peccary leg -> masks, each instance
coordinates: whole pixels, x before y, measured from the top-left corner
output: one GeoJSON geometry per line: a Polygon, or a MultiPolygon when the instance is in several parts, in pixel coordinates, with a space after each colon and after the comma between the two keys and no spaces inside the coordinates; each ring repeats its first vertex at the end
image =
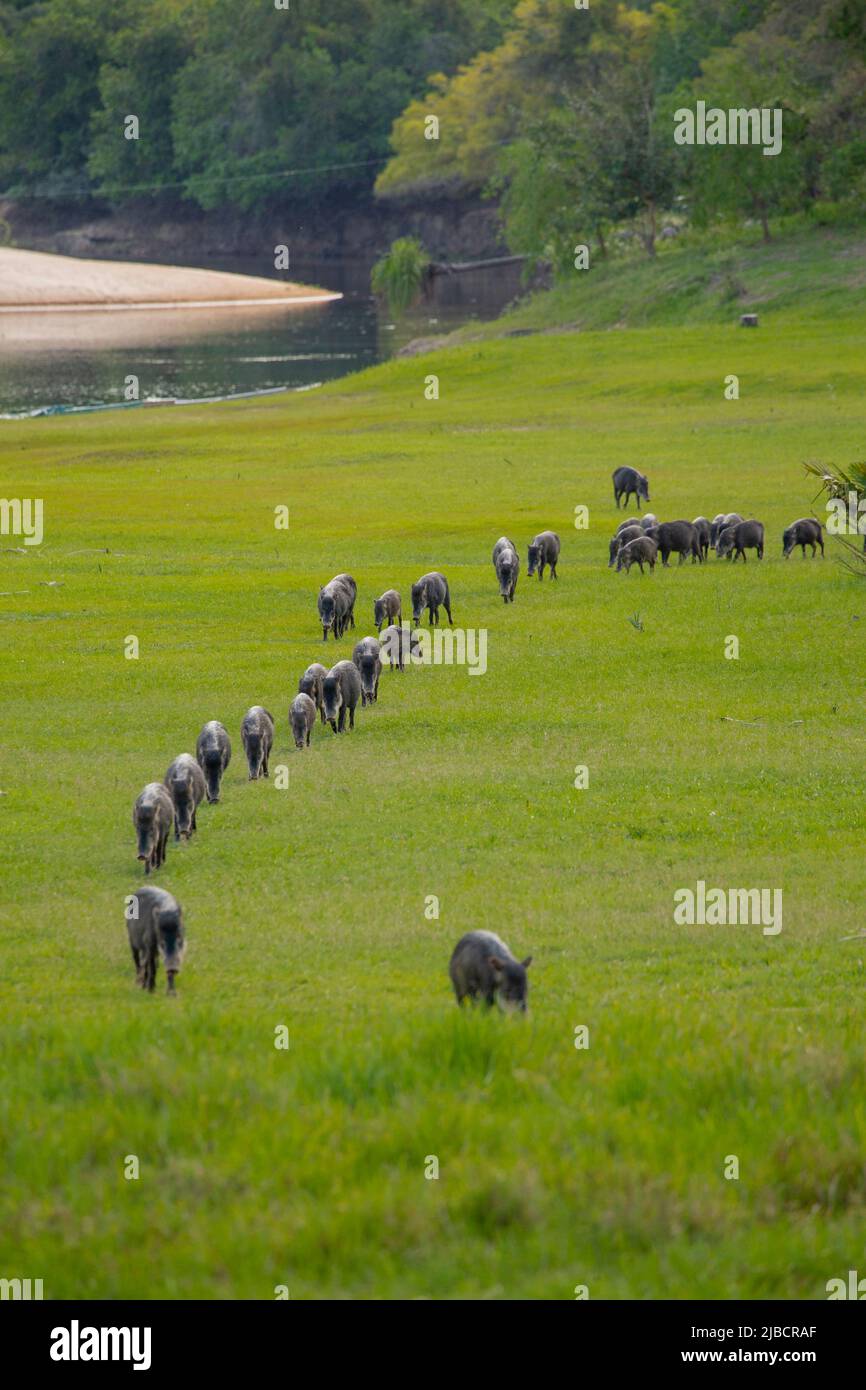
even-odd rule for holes
{"type": "Polygon", "coordinates": [[[329,722],[331,726],[334,733],[338,732],[336,720],[330,718],[329,722]]]}
{"type": "Polygon", "coordinates": [[[350,729],[353,730],[354,728],[354,706],[351,706],[349,712],[350,725],[350,729]]]}

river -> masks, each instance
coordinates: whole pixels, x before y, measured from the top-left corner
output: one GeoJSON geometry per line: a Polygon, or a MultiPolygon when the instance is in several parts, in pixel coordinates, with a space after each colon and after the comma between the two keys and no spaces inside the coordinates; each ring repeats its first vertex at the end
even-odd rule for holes
{"type": "Polygon", "coordinates": [[[151,311],[107,311],[0,315],[0,416],[30,414],[57,407],[66,408],[119,404],[135,390],[141,400],[197,399],[263,390],[311,387],[390,358],[411,339],[445,333],[472,320],[495,317],[520,291],[520,268],[513,265],[435,278],[433,297],[395,320],[369,293],[369,262],[293,263],[290,274],[280,275],[258,261],[226,259],[197,263],[205,268],[290,279],[342,292],[344,298],[317,306],[151,311]]]}

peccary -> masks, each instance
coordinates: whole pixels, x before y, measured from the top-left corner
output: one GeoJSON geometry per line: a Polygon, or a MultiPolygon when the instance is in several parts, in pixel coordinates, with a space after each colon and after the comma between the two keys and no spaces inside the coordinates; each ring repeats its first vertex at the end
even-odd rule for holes
{"type": "Polygon", "coordinates": [[[459,1006],[467,996],[474,1001],[480,997],[490,1007],[495,1001],[505,1010],[526,1010],[528,989],[527,971],[532,961],[531,955],[518,963],[505,943],[495,933],[476,929],[464,935],[455,948],[449,964],[449,973],[459,1006]]]}
{"type": "Polygon", "coordinates": [[[172,827],[174,812],[173,803],[163,783],[151,782],[146,785],[134,803],[133,812],[133,824],[137,834],[138,850],[137,859],[145,863],[145,875],[160,867],[165,860],[167,840],[172,827]]]}
{"type": "Polygon", "coordinates": [[[811,545],[813,559],[816,554],[818,545],[824,556],[824,545],[821,525],[817,520],[810,518],[802,518],[791,524],[783,533],[783,557],[788,558],[793,549],[799,544],[802,551],[802,556],[805,560],[806,545],[811,545]]]}
{"type": "Polygon", "coordinates": [[[629,497],[634,494],[638,511],[642,497],[649,502],[648,479],[633,468],[624,466],[617,469],[612,475],[616,507],[619,508],[621,496],[624,500],[623,505],[627,507],[629,497]]]}
{"type": "Polygon", "coordinates": [[[326,717],[335,733],[344,731],[347,709],[349,714],[349,728],[354,729],[354,711],[361,693],[361,682],[359,672],[352,661],[341,660],[327,674],[323,682],[323,698],[326,717]]]}
{"type": "Polygon", "coordinates": [[[318,599],[318,609],[323,631],[323,641],[327,640],[328,630],[333,630],[335,640],[342,636],[350,625],[354,628],[354,605],[357,593],[357,587],[353,578],[347,574],[339,574],[320,589],[318,599]]]}
{"type": "Polygon", "coordinates": [[[710,548],[715,549],[718,537],[722,530],[743,520],[743,519],[738,513],[730,513],[728,514],[718,514],[711,523],[710,528],[710,548]]]}
{"type": "Polygon", "coordinates": [[[645,532],[653,526],[659,524],[656,515],[652,513],[647,513],[641,517],[638,523],[645,532]]]}
{"type": "Polygon", "coordinates": [[[697,530],[692,523],[684,520],[669,521],[650,528],[645,534],[656,541],[664,566],[668,568],[668,558],[671,552],[679,552],[679,566],[683,563],[688,555],[699,562],[703,561],[697,530]]]}
{"type": "Polygon", "coordinates": [[[196,821],[197,806],[204,799],[206,788],[204,775],[195,758],[185,753],[176,757],[167,770],[164,781],[174,806],[174,818],[175,840],[188,839],[197,828],[196,821]]]}
{"type": "Polygon", "coordinates": [[[764,528],[762,523],[752,520],[740,522],[721,531],[717,539],[716,550],[717,558],[727,556],[729,560],[733,557],[734,561],[741,556],[746,563],[745,549],[750,547],[756,550],[758,559],[762,559],[764,546],[764,528]]]}
{"type": "Polygon", "coordinates": [[[391,669],[398,668],[402,673],[407,658],[419,648],[417,633],[411,632],[408,623],[402,623],[399,627],[395,625],[389,626],[380,636],[380,659],[388,658],[391,669]]]}
{"type": "Polygon", "coordinates": [[[710,523],[708,519],[702,516],[698,516],[692,523],[695,527],[698,534],[699,542],[703,559],[706,560],[710,546],[710,523]]]}
{"type": "Polygon", "coordinates": [[[362,707],[376,702],[378,697],[378,689],[382,666],[380,655],[380,642],[371,636],[360,640],[354,647],[352,659],[360,674],[362,707]]]}
{"type": "Polygon", "coordinates": [[[513,602],[519,574],[520,563],[518,554],[515,546],[507,537],[501,537],[494,547],[492,559],[499,585],[500,594],[504,602],[513,602]]]}
{"type": "Polygon", "coordinates": [[[255,780],[269,777],[268,762],[274,736],[274,718],[263,706],[252,706],[242,720],[241,735],[249,769],[248,780],[255,780]]]}
{"type": "Polygon", "coordinates": [[[208,803],[219,802],[221,778],[231,761],[231,744],[225,727],[218,721],[213,720],[204,725],[197,740],[196,751],[196,758],[205,776],[208,803]]]}
{"type": "Polygon", "coordinates": [[[416,624],[420,622],[423,609],[427,607],[430,626],[439,621],[439,608],[443,605],[447,613],[449,624],[453,625],[448,582],[443,575],[437,572],[429,572],[412,586],[412,601],[413,619],[416,624]]]}
{"type": "Polygon", "coordinates": [[[654,570],[658,546],[655,541],[648,535],[643,535],[622,546],[617,559],[617,572],[623,569],[628,573],[633,563],[638,563],[642,574],[644,571],[644,560],[648,563],[651,571],[654,570]]]}
{"type": "Polygon", "coordinates": [[[374,621],[377,628],[377,633],[381,632],[383,626],[395,622],[399,624],[402,618],[401,598],[399,592],[393,589],[388,589],[379,598],[374,600],[374,621]]]}
{"type": "Polygon", "coordinates": [[[310,696],[302,692],[295,697],[289,711],[289,720],[296,747],[300,749],[310,745],[312,729],[315,723],[316,715],[316,704],[310,696]]]}
{"type": "Polygon", "coordinates": [[[634,522],[619,529],[611,540],[609,548],[609,558],[608,567],[613,567],[621,548],[631,541],[645,535],[642,527],[634,522]]]}
{"type": "Polygon", "coordinates": [[[548,564],[553,579],[557,579],[556,569],[560,552],[560,540],[557,533],[550,531],[545,531],[535,536],[528,546],[528,562],[527,577],[531,577],[537,570],[539,581],[543,579],[544,568],[548,564]]]}
{"type": "Polygon", "coordinates": [[[136,983],[143,989],[154,992],[158,960],[162,958],[167,976],[167,994],[175,994],[175,978],[180,969],[185,951],[185,941],[182,909],[173,895],[160,888],[148,886],[140,889],[131,896],[134,902],[127,905],[126,923],[131,950],[136,970],[136,983]]]}
{"type": "Polygon", "coordinates": [[[325,724],[325,717],[322,698],[322,683],[327,672],[327,668],[320,663],[313,663],[306,670],[300,679],[298,687],[299,692],[308,695],[313,701],[320,713],[321,723],[325,724]]]}

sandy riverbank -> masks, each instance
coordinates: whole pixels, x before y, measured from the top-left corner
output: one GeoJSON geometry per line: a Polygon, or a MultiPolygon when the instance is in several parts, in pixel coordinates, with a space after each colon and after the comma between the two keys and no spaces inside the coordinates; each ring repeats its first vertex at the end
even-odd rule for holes
{"type": "Polygon", "coordinates": [[[339,294],[309,286],[231,273],[192,268],[131,262],[99,261],[0,247],[0,313],[60,312],[143,309],[154,311],[190,308],[226,309],[239,306],[249,309],[256,306],[322,303],[341,298],[339,294]]]}

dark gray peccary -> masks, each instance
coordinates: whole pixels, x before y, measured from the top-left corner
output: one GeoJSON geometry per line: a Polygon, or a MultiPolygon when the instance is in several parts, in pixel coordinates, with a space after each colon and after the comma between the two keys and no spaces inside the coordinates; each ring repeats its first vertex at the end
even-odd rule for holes
{"type": "Polygon", "coordinates": [[[743,520],[743,519],[738,513],[730,513],[728,514],[718,514],[711,523],[710,528],[710,548],[715,549],[718,537],[722,530],[743,520]]]}
{"type": "Polygon", "coordinates": [[[196,758],[205,776],[208,803],[219,802],[221,778],[231,761],[231,745],[227,731],[219,721],[213,720],[204,725],[197,740],[196,751],[196,758]]]}
{"type": "Polygon", "coordinates": [[[241,736],[248,764],[248,780],[255,780],[269,777],[268,763],[274,736],[274,717],[262,706],[252,706],[243,718],[241,729],[241,736]]]}
{"type": "Polygon", "coordinates": [[[361,693],[361,684],[360,675],[353,661],[341,660],[327,674],[323,683],[323,698],[326,717],[335,733],[344,731],[347,709],[349,714],[349,728],[354,729],[354,712],[361,693]]]}
{"type": "Polygon", "coordinates": [[[543,580],[544,567],[549,565],[552,579],[557,579],[556,569],[558,562],[560,550],[560,540],[558,534],[551,531],[544,531],[534,537],[528,548],[528,560],[527,577],[531,577],[537,570],[539,581],[543,580]]]}
{"type": "Polygon", "coordinates": [[[799,544],[802,550],[802,558],[806,558],[806,546],[811,545],[813,559],[819,545],[823,557],[824,547],[821,523],[812,518],[802,518],[791,524],[783,533],[783,557],[788,558],[793,549],[799,544]]]}
{"type": "Polygon", "coordinates": [[[519,574],[520,563],[518,554],[515,546],[507,537],[501,537],[493,548],[493,563],[496,573],[501,596],[506,603],[513,602],[519,574]]]}
{"type": "Polygon", "coordinates": [[[613,567],[621,548],[633,540],[643,536],[644,532],[642,527],[635,523],[620,528],[612,538],[609,547],[609,560],[608,567],[613,567]]]}
{"type": "Polygon", "coordinates": [[[361,677],[361,687],[362,707],[377,702],[379,682],[382,666],[379,641],[370,635],[362,639],[354,646],[352,659],[361,677]]]}
{"type": "Polygon", "coordinates": [[[427,607],[430,626],[439,622],[439,608],[443,605],[447,613],[449,624],[453,625],[449,587],[446,579],[440,572],[430,572],[412,585],[412,601],[413,619],[416,624],[420,622],[423,609],[427,607]]]}
{"type": "Polygon", "coordinates": [[[708,519],[702,516],[698,516],[692,523],[695,527],[698,533],[702,556],[706,561],[710,545],[710,523],[708,519]]]}
{"type": "Polygon", "coordinates": [[[318,610],[323,629],[323,641],[327,640],[327,630],[333,630],[335,640],[341,637],[350,625],[354,627],[353,609],[358,589],[353,578],[347,574],[339,574],[320,589],[318,599],[318,610]]]}
{"type": "Polygon", "coordinates": [[[527,971],[531,963],[531,955],[519,963],[504,942],[494,933],[477,929],[463,936],[455,947],[448,970],[459,1006],[467,996],[473,1001],[480,998],[490,1007],[496,1001],[505,1010],[526,1010],[528,989],[527,971]]]}
{"type": "Polygon", "coordinates": [[[138,852],[136,857],[145,864],[145,875],[158,868],[165,862],[167,840],[172,827],[174,808],[171,798],[163,783],[151,782],[145,786],[134,803],[133,812],[133,822],[137,835],[138,852]]]}
{"type": "Polygon", "coordinates": [[[752,520],[740,522],[721,531],[717,539],[716,552],[718,558],[727,556],[729,560],[733,557],[734,561],[741,556],[745,564],[746,560],[745,550],[750,547],[756,550],[758,559],[763,559],[764,539],[764,528],[762,523],[752,520]]]}
{"type": "Polygon", "coordinates": [[[185,951],[185,941],[182,909],[173,895],[163,889],[147,886],[130,895],[136,904],[128,903],[126,921],[129,940],[136,971],[136,984],[152,993],[154,989],[158,960],[162,959],[166,972],[168,994],[175,994],[175,978],[180,969],[185,951]]]}
{"type": "Polygon", "coordinates": [[[196,821],[197,806],[205,797],[206,787],[204,775],[195,758],[185,752],[175,758],[167,770],[164,781],[174,806],[174,818],[175,840],[188,839],[197,828],[196,821]]]}
{"type": "Polygon", "coordinates": [[[389,626],[380,636],[380,659],[388,658],[391,670],[397,667],[402,673],[407,658],[411,660],[411,655],[418,650],[418,641],[416,632],[411,632],[408,623],[402,623],[399,627],[395,625],[389,626]]]}
{"type": "Polygon", "coordinates": [[[668,558],[671,553],[678,552],[680,566],[690,554],[693,560],[702,563],[703,559],[697,531],[693,523],[683,520],[679,520],[660,524],[649,529],[646,535],[655,540],[662,557],[663,566],[668,567],[668,558]]]}
{"type": "Polygon", "coordinates": [[[640,510],[640,501],[642,497],[649,502],[648,480],[646,476],[639,473],[636,469],[624,466],[617,469],[612,476],[616,505],[619,509],[621,496],[624,500],[623,505],[627,507],[629,497],[634,494],[638,510],[640,510]]]}
{"type": "Polygon", "coordinates": [[[657,553],[657,544],[649,535],[643,535],[622,546],[617,559],[617,572],[624,569],[627,574],[634,563],[638,563],[642,574],[644,571],[644,562],[648,563],[653,572],[657,553]]]}
{"type": "Polygon", "coordinates": [[[388,589],[379,598],[374,600],[374,621],[377,628],[377,633],[381,633],[382,627],[395,622],[399,624],[402,619],[401,598],[399,592],[393,589],[388,589]]]}
{"type": "Polygon", "coordinates": [[[312,729],[315,723],[316,715],[316,705],[313,699],[305,693],[301,692],[295,698],[290,708],[289,715],[289,720],[296,747],[300,749],[310,745],[312,729]]]}
{"type": "Polygon", "coordinates": [[[308,695],[313,701],[320,713],[321,723],[325,724],[325,718],[322,697],[322,683],[327,673],[327,668],[320,663],[313,663],[305,671],[299,681],[298,689],[300,693],[308,695]]]}

